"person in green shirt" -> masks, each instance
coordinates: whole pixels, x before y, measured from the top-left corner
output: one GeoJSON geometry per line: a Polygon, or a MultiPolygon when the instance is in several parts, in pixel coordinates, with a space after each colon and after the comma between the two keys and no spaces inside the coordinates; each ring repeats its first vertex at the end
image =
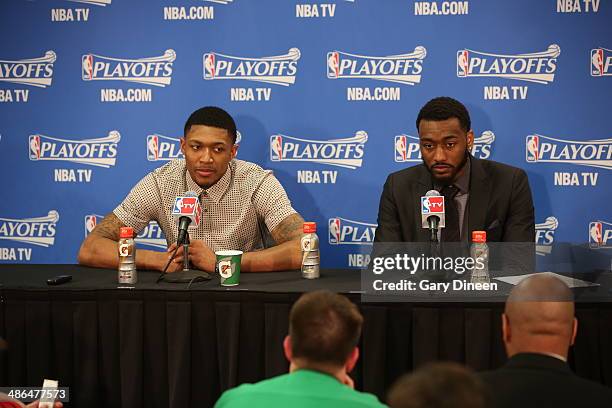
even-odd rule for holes
{"type": "Polygon", "coordinates": [[[215,408],[267,408],[284,407],[297,408],[314,407],[319,408],[332,407],[336,408],[351,407],[385,407],[374,395],[354,390],[354,383],[349,375],[359,358],[359,350],[357,346],[363,322],[363,318],[355,305],[344,296],[327,291],[316,291],[302,295],[293,306],[290,313],[289,334],[285,339],[283,345],[285,355],[290,363],[289,373],[253,384],[245,384],[225,392],[216,403],[215,408]]]}

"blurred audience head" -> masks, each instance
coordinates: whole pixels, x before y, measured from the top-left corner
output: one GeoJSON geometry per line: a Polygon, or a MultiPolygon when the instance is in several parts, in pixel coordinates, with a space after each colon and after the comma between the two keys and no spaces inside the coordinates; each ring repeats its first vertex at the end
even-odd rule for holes
{"type": "Polygon", "coordinates": [[[387,403],[392,408],[483,408],[487,406],[486,390],[477,375],[467,368],[455,363],[445,362],[439,362],[426,365],[409,374],[400,377],[389,390],[387,403]]]}
{"type": "Polygon", "coordinates": [[[327,291],[314,291],[302,295],[292,307],[289,320],[289,333],[284,343],[285,354],[292,364],[292,369],[303,368],[319,369],[326,371],[344,368],[350,373],[358,358],[358,351],[357,346],[361,331],[363,319],[356,306],[347,297],[327,291]]]}
{"type": "Polygon", "coordinates": [[[533,353],[554,354],[566,359],[569,347],[574,344],[577,328],[577,321],[574,315],[574,305],[572,293],[565,283],[551,274],[545,273],[537,273],[523,280],[512,290],[505,304],[505,311],[502,317],[503,339],[509,358],[518,353],[533,353]]]}

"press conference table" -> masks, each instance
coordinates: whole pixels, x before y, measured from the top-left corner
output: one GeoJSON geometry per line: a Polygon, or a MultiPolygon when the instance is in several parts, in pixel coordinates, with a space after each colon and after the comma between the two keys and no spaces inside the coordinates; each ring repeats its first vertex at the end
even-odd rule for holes
{"type": "MultiPolygon", "coordinates": [[[[139,283],[132,288],[118,288],[116,271],[89,268],[72,265],[0,265],[0,332],[9,344],[8,351],[0,354],[0,386],[41,386],[43,378],[59,379],[60,385],[70,387],[70,407],[211,407],[223,391],[244,382],[253,382],[286,372],[288,367],[282,351],[282,341],[288,330],[288,315],[291,305],[301,293],[324,288],[345,294],[358,305],[365,318],[360,346],[361,358],[353,374],[358,389],[372,392],[383,398],[388,387],[399,375],[431,360],[451,360],[465,363],[477,370],[498,367],[505,359],[500,333],[503,302],[475,303],[431,302],[363,303],[360,294],[360,273],[356,270],[323,270],[320,280],[303,280],[299,271],[242,274],[240,286],[229,288],[221,287],[217,276],[208,282],[194,283],[188,291],[187,284],[155,283],[158,273],[139,271],[139,283]],[[46,286],[46,279],[61,274],[73,274],[73,281],[60,286],[46,286]]],[[[570,364],[579,375],[612,386],[612,302],[577,303],[577,315],[580,321],[577,342],[570,355],[570,364]]]]}

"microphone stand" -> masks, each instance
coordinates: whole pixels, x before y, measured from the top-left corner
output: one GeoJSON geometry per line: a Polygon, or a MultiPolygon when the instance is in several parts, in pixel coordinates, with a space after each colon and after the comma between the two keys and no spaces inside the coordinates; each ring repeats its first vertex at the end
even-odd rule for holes
{"type": "MultiPolygon", "coordinates": [[[[174,255],[173,254],[161,275],[158,279],[157,283],[159,283],[162,279],[168,282],[175,283],[189,283],[187,289],[189,289],[192,283],[197,281],[210,280],[211,278],[210,274],[204,271],[190,268],[189,255],[189,249],[190,241],[189,234],[187,231],[183,244],[183,268],[179,271],[171,273],[165,273],[174,255]]],[[[177,243],[174,254],[178,248],[178,243],[177,243]]]]}
{"type": "Polygon", "coordinates": [[[183,245],[183,271],[187,273],[190,269],[189,254],[189,248],[190,242],[189,233],[187,232],[185,236],[185,239],[183,245]]]}
{"type": "MultiPolygon", "coordinates": [[[[431,256],[437,258],[441,258],[441,244],[438,238],[438,227],[439,221],[435,222],[432,228],[430,228],[430,250],[431,256]]],[[[443,274],[436,266],[432,271],[432,280],[437,281],[442,281],[443,274]]],[[[434,262],[434,266],[438,263],[434,262]]],[[[428,293],[433,294],[431,291],[428,293]]]]}

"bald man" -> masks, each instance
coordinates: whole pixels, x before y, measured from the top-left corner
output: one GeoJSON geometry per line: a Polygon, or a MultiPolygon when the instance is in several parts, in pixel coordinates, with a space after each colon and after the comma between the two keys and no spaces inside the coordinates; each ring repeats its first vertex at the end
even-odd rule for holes
{"type": "Polygon", "coordinates": [[[574,305],[572,292],[562,281],[550,274],[534,274],[520,282],[512,291],[506,302],[505,311],[502,315],[502,335],[509,361],[498,370],[482,373],[481,377],[490,390],[495,407],[518,407],[522,408],[539,407],[612,407],[612,389],[576,376],[570,369],[567,363],[568,350],[575,340],[578,322],[574,315],[574,305]]]}

